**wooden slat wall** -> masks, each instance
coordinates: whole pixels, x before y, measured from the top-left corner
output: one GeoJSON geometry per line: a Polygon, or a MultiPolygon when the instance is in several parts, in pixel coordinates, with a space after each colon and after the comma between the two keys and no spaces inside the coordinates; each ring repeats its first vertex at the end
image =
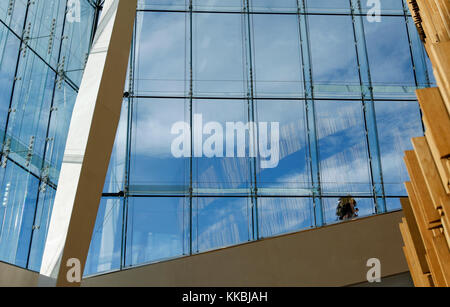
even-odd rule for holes
{"type": "Polygon", "coordinates": [[[446,287],[450,286],[450,0],[407,0],[419,33],[432,63],[435,77],[438,87],[418,90],[417,95],[420,106],[422,110],[425,129],[425,136],[412,139],[414,150],[406,152],[404,158],[411,180],[405,184],[410,199],[401,200],[405,216],[400,226],[405,246],[403,248],[415,285],[421,287],[441,286],[446,287]]]}

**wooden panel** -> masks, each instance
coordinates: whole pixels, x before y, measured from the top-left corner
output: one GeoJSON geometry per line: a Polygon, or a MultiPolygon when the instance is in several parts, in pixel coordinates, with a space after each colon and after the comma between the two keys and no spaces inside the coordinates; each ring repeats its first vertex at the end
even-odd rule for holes
{"type": "Polygon", "coordinates": [[[423,120],[426,127],[426,131],[425,135],[430,149],[436,164],[442,183],[447,194],[450,194],[450,170],[445,165],[448,156],[450,156],[450,117],[445,106],[440,92],[438,88],[430,88],[418,90],[416,92],[423,115],[423,120]]]}
{"type": "Polygon", "coordinates": [[[435,43],[439,42],[440,40],[438,28],[436,27],[435,23],[431,22],[429,22],[433,20],[432,13],[432,11],[428,5],[429,0],[416,0],[419,7],[419,13],[422,20],[422,25],[425,31],[425,33],[427,37],[426,42],[435,43]]]}
{"type": "Polygon", "coordinates": [[[432,155],[425,137],[421,137],[417,138],[413,138],[412,141],[415,153],[417,158],[428,189],[433,202],[434,207],[437,209],[442,207],[442,203],[445,203],[448,197],[444,188],[435,163],[433,159],[432,155]]]}
{"type": "Polygon", "coordinates": [[[450,113],[450,56],[450,41],[445,43],[435,44],[431,44],[428,49],[430,53],[430,58],[433,64],[435,77],[447,109],[447,112],[450,113]]]}
{"type": "Polygon", "coordinates": [[[436,165],[433,159],[427,143],[424,137],[423,137],[413,139],[413,144],[417,158],[418,158],[420,167],[423,175],[430,195],[433,201],[435,208],[442,208],[442,213],[441,222],[444,226],[448,238],[449,237],[450,221],[450,196],[446,192],[439,177],[436,165]]]}
{"type": "Polygon", "coordinates": [[[439,264],[436,256],[434,250],[430,249],[426,256],[428,263],[430,264],[432,280],[433,280],[433,284],[437,287],[444,287],[447,285],[446,284],[441,271],[440,270],[439,264]]]}
{"type": "Polygon", "coordinates": [[[427,284],[422,280],[428,280],[429,285],[444,286],[450,286],[450,0],[407,0],[420,36],[431,61],[438,88],[418,90],[417,95],[423,114],[423,121],[426,128],[425,137],[413,139],[414,152],[406,152],[405,160],[412,183],[405,183],[410,199],[410,211],[407,204],[403,204],[406,220],[402,222],[401,228],[405,243],[404,253],[407,258],[416,285],[427,284]],[[413,266],[420,261],[420,252],[416,252],[417,258],[411,245],[416,245],[417,237],[422,239],[426,262],[431,273],[421,276],[413,266]],[[440,221],[434,221],[440,226],[434,228],[430,221],[430,216],[434,220],[438,214],[440,221]],[[411,210],[417,224],[417,229],[420,235],[415,234],[413,222],[411,216],[411,210]]]}
{"type": "Polygon", "coordinates": [[[441,219],[443,228],[443,232],[445,236],[447,243],[450,249],[450,212],[449,211],[450,205],[448,201],[445,204],[443,201],[443,206],[441,214],[442,215],[441,219]]]}
{"type": "Polygon", "coordinates": [[[426,89],[421,89],[416,91],[420,106],[423,113],[423,117],[427,131],[433,139],[440,158],[450,156],[450,118],[443,101],[439,88],[428,88],[426,89]]]}
{"type": "MultiPolygon", "coordinates": [[[[414,151],[405,151],[405,161],[407,168],[409,174],[411,178],[411,182],[414,188],[415,193],[417,197],[417,203],[419,204],[420,212],[420,216],[423,217],[424,221],[428,228],[433,228],[439,226],[441,217],[439,213],[433,205],[433,201],[431,197],[428,189],[426,185],[424,177],[419,165],[417,158],[414,151]]],[[[419,216],[415,214],[416,218],[419,216]]]]}
{"type": "MultiPolygon", "coordinates": [[[[426,251],[419,231],[413,211],[411,207],[410,200],[407,198],[402,198],[401,201],[402,206],[406,221],[407,221],[408,225],[409,232],[411,236],[412,244],[416,252],[418,259],[418,264],[420,267],[422,273],[425,274],[430,272],[425,256],[426,251]]],[[[407,190],[412,192],[408,195],[412,200],[417,203],[416,196],[413,191],[414,191],[410,182],[406,182],[407,190]]]]}
{"type": "Polygon", "coordinates": [[[431,286],[428,280],[427,275],[423,273],[420,269],[419,260],[412,246],[411,236],[408,229],[408,225],[405,219],[403,222],[399,224],[401,233],[404,241],[405,245],[403,249],[412,278],[415,286],[418,287],[429,287],[431,286]]]}
{"type": "Polygon", "coordinates": [[[434,235],[432,241],[434,249],[436,252],[436,257],[443,276],[444,281],[446,286],[450,286],[450,252],[445,238],[443,234],[439,232],[434,235]]]}
{"type": "Polygon", "coordinates": [[[450,36],[450,1],[446,0],[435,0],[442,22],[443,20],[443,25],[446,31],[448,36],[450,36]]]}
{"type": "Polygon", "coordinates": [[[450,195],[450,172],[445,166],[446,160],[448,159],[444,158],[443,159],[439,158],[438,150],[434,141],[434,138],[430,135],[429,131],[426,131],[425,136],[437,168],[439,176],[446,193],[450,195]]]}
{"type": "MultiPolygon", "coordinates": [[[[445,286],[445,282],[437,259],[436,253],[433,248],[432,237],[431,231],[427,228],[418,204],[410,197],[410,203],[414,214],[421,238],[424,243],[426,253],[425,255],[430,271],[432,275],[434,285],[438,286],[445,286]]],[[[409,196],[415,194],[413,190],[411,190],[412,186],[410,185],[405,185],[409,196]]]]}

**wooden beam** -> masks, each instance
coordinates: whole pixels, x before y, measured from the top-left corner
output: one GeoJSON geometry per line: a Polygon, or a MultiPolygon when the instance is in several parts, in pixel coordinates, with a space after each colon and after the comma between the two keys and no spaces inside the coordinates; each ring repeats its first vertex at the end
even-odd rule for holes
{"type": "Polygon", "coordinates": [[[447,109],[447,113],[450,113],[450,41],[446,42],[437,44],[430,44],[427,49],[429,53],[430,58],[433,64],[434,72],[435,77],[443,99],[445,103],[447,109]]]}
{"type": "MultiPolygon", "coordinates": [[[[411,178],[412,187],[413,187],[417,198],[418,208],[420,208],[420,217],[423,217],[424,222],[428,229],[439,227],[441,223],[440,222],[441,216],[433,205],[433,201],[430,194],[425,182],[425,179],[419,165],[419,163],[414,151],[405,151],[405,161],[408,172],[411,178]]],[[[419,216],[415,214],[416,218],[419,216]]]]}
{"type": "MultiPolygon", "coordinates": [[[[426,274],[430,272],[425,256],[426,252],[417,224],[410,202],[408,198],[401,199],[401,203],[405,217],[405,219],[408,225],[408,229],[411,237],[411,245],[414,249],[417,256],[417,264],[419,265],[422,274],[426,274]]],[[[417,202],[416,196],[410,182],[406,182],[405,184],[407,187],[408,191],[411,191],[410,197],[411,201],[417,202]]]]}
{"type": "Polygon", "coordinates": [[[443,203],[447,203],[447,200],[450,200],[449,196],[447,195],[438,172],[437,168],[425,137],[420,137],[416,138],[413,138],[412,141],[415,153],[427,187],[430,195],[432,199],[435,209],[442,208],[443,203]]]}
{"type": "Polygon", "coordinates": [[[416,252],[412,243],[412,239],[408,227],[407,221],[403,218],[403,222],[399,224],[402,237],[405,245],[403,249],[413,281],[416,287],[429,287],[431,286],[427,277],[425,276],[429,273],[423,273],[420,267],[419,258],[416,252]]]}
{"type": "MultiPolygon", "coordinates": [[[[445,281],[441,271],[440,267],[432,241],[432,235],[431,230],[428,229],[426,225],[420,209],[419,204],[414,201],[410,197],[410,202],[415,218],[419,231],[421,237],[426,251],[425,255],[432,277],[434,285],[440,287],[445,285],[445,281]]],[[[411,185],[405,184],[406,190],[407,188],[408,195],[415,195],[414,191],[411,185]]]]}
{"type": "Polygon", "coordinates": [[[426,129],[425,135],[435,162],[444,187],[447,194],[450,194],[450,170],[445,165],[448,156],[450,156],[450,117],[445,106],[438,88],[419,89],[416,92],[423,115],[423,119],[426,129]]]}

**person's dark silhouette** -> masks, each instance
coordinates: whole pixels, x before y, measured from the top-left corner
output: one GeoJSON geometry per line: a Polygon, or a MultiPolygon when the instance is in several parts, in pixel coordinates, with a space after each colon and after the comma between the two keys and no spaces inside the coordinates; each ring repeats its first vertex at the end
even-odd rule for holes
{"type": "Polygon", "coordinates": [[[349,195],[349,196],[345,197],[341,197],[339,200],[336,212],[337,217],[338,216],[339,220],[346,220],[351,219],[358,216],[357,213],[360,209],[356,208],[357,204],[354,198],[349,195]]]}

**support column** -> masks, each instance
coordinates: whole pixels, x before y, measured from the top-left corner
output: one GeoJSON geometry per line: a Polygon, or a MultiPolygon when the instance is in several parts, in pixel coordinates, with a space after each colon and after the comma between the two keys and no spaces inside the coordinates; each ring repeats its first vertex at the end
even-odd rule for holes
{"type": "Polygon", "coordinates": [[[325,224],[323,212],[323,206],[321,197],[322,193],[321,191],[320,170],[319,147],[317,135],[316,113],[315,109],[314,90],[314,84],[312,70],[311,45],[309,35],[309,26],[307,13],[307,2],[304,0],[297,0],[300,41],[301,45],[302,67],[304,84],[305,106],[306,120],[308,143],[308,160],[312,185],[311,194],[313,198],[314,214],[315,226],[320,227],[325,224]]]}
{"type": "Polygon", "coordinates": [[[99,204],[119,121],[134,23],[136,12],[137,0],[105,0],[102,15],[92,47],[72,116],[68,137],[50,224],[41,267],[41,275],[51,277],[57,286],[79,286],[79,282],[70,282],[67,278],[68,274],[76,277],[77,268],[82,276],[96,219],[99,204]]]}
{"type": "Polygon", "coordinates": [[[354,38],[358,64],[361,90],[361,97],[363,106],[365,129],[370,165],[370,170],[373,194],[375,201],[375,213],[383,213],[387,211],[385,199],[385,195],[381,161],[381,155],[378,137],[378,132],[376,119],[373,86],[370,70],[369,59],[367,49],[364,26],[363,14],[361,8],[361,0],[350,0],[351,11],[354,31],[354,38]]]}

